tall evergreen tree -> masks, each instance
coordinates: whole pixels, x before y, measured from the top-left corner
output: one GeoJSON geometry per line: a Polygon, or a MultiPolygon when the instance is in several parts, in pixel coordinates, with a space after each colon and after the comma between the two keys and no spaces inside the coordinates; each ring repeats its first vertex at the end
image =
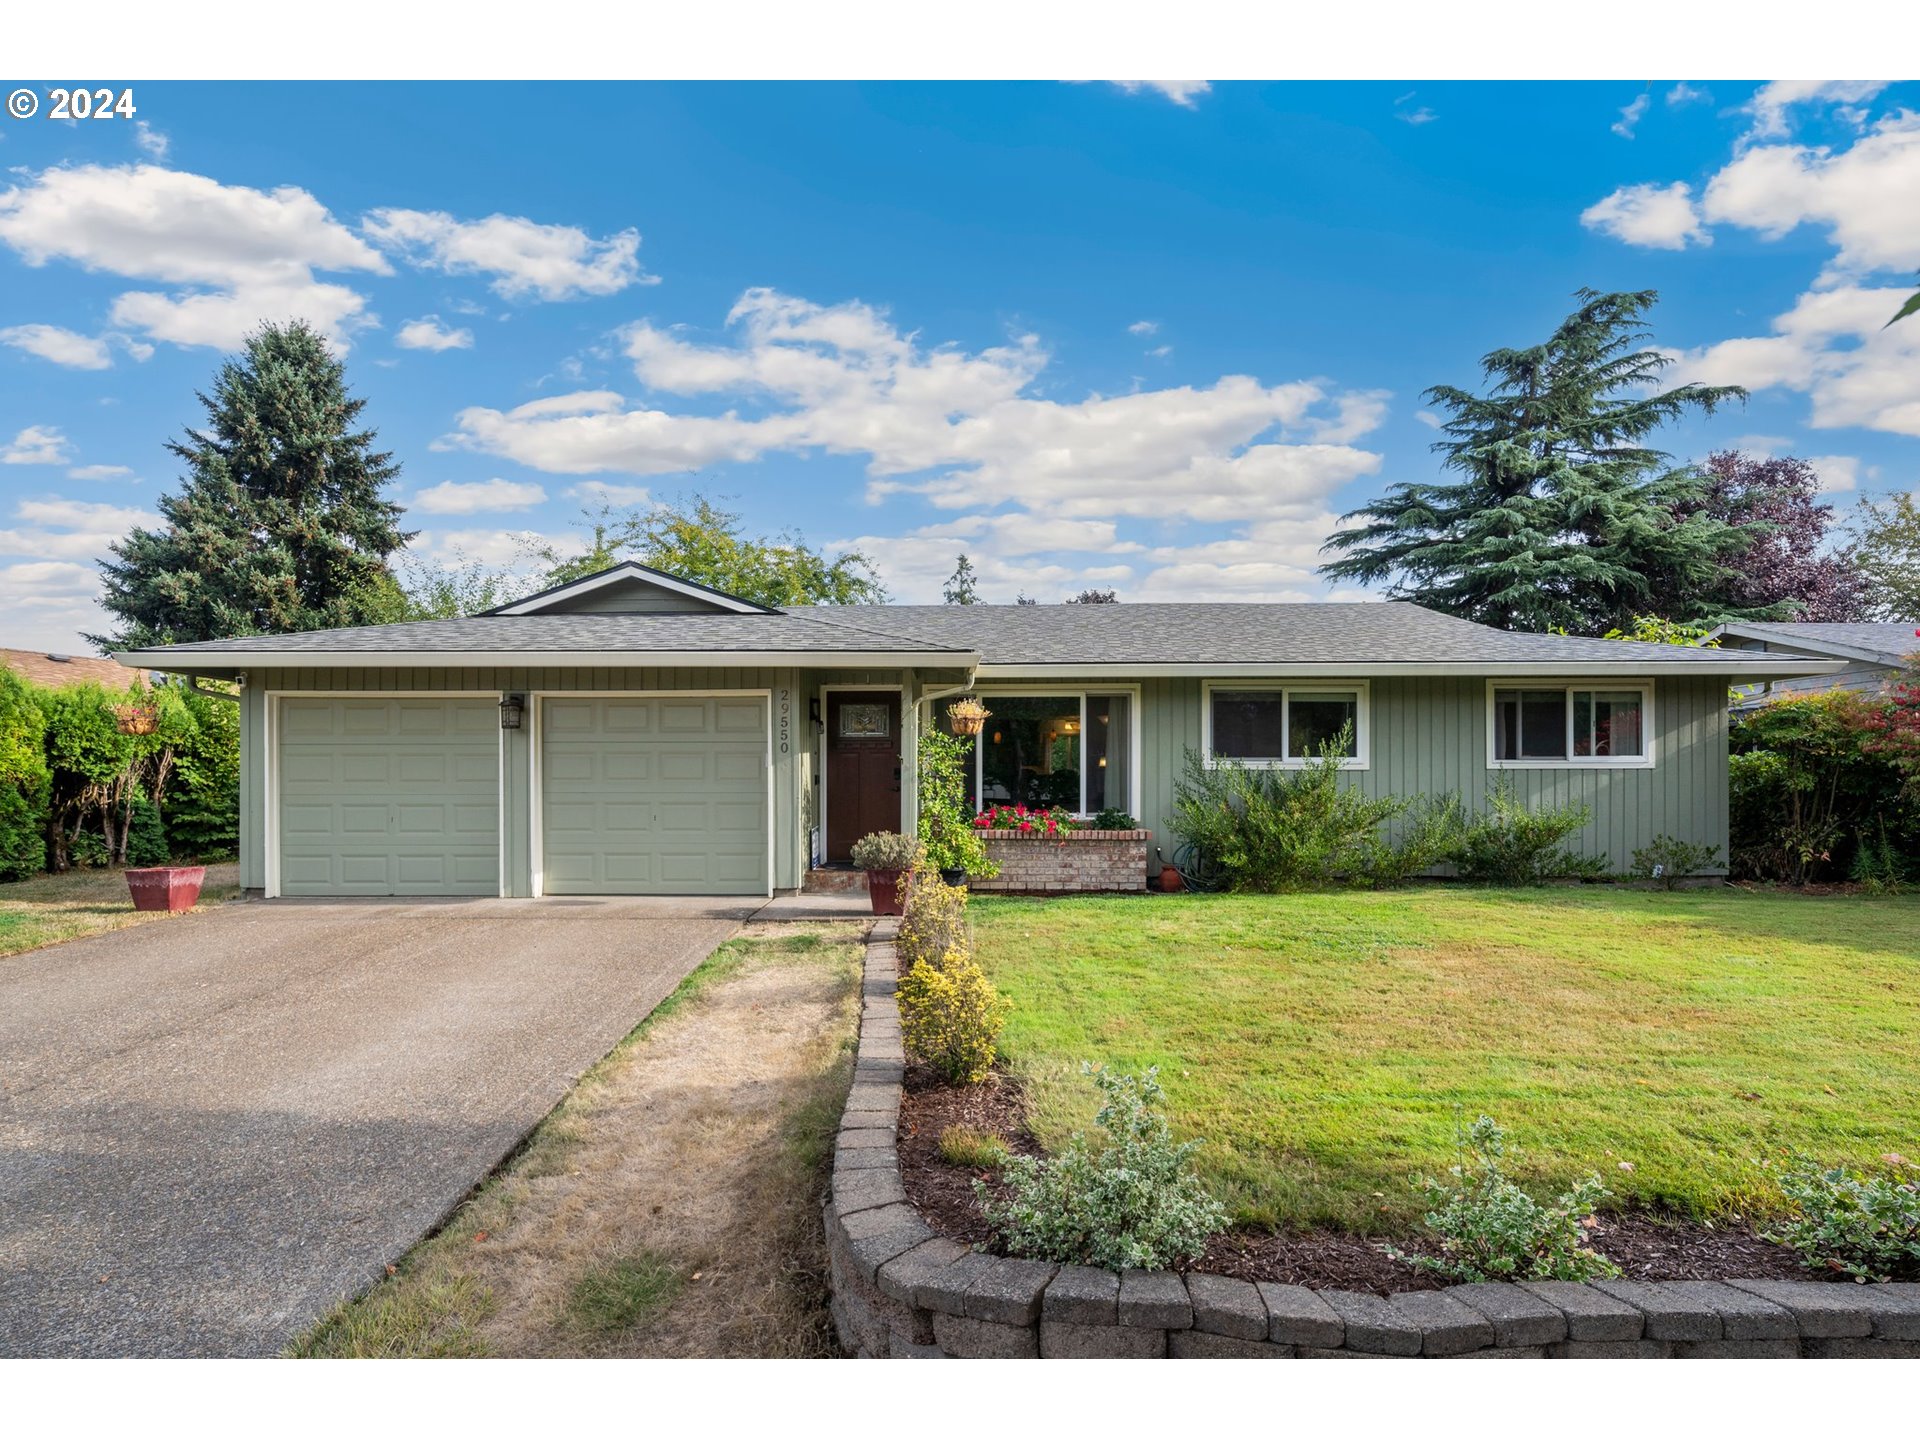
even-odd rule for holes
{"type": "Polygon", "coordinates": [[[1323,548],[1340,556],[1320,568],[1332,578],[1389,586],[1389,595],[1500,628],[1599,634],[1649,612],[1653,577],[1672,578],[1677,620],[1706,619],[1700,597],[1719,595],[1726,571],[1758,531],[1717,519],[1700,503],[1706,480],[1696,468],[1668,466],[1669,456],[1642,443],[1662,425],[1692,411],[1708,413],[1746,393],[1738,387],[1688,384],[1662,391],[1657,383],[1670,358],[1648,347],[1644,319],[1658,297],[1651,291],[1609,293],[1581,290],[1578,307],[1542,345],[1493,351],[1481,362],[1489,385],[1481,396],[1444,384],[1426,391],[1427,402],[1448,415],[1435,448],[1458,481],[1402,483],[1342,520],[1364,522],[1334,533],[1323,548]]]}
{"type": "Polygon", "coordinates": [[[387,559],[412,537],[397,527],[402,508],[383,494],[401,470],[389,453],[374,451],[375,432],[355,427],[366,401],[348,394],[343,365],[308,324],[264,325],[218,373],[210,392],[197,395],[207,414],[206,427],[166,446],[187,468],[179,493],[160,498],[164,529],[136,529],[113,547],[114,559],[102,562],[106,592],[101,603],[122,622],[115,635],[88,637],[106,649],[374,623],[390,615],[396,587],[387,559]]]}
{"type": "Polygon", "coordinates": [[[946,582],[942,592],[944,603],[952,605],[971,605],[980,603],[977,590],[977,578],[975,568],[967,554],[962,552],[958,555],[955,570],[946,582]]]}

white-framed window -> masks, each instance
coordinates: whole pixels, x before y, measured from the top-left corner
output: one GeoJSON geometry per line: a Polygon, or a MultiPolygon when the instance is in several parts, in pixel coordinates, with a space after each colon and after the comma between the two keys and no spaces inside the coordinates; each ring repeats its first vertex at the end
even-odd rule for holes
{"type": "MultiPolygon", "coordinates": [[[[1108,809],[1132,811],[1135,804],[1133,777],[1138,760],[1136,722],[1139,694],[1133,690],[1063,688],[1020,691],[985,689],[974,692],[990,712],[974,745],[968,783],[968,802],[977,810],[988,806],[1024,804],[1037,809],[1060,807],[1083,817],[1108,809]]],[[[937,705],[940,725],[947,725],[944,705],[937,705]]]]}
{"type": "Polygon", "coordinates": [[[1646,681],[1540,682],[1490,681],[1488,685],[1488,761],[1490,768],[1524,768],[1651,767],[1654,762],[1653,684],[1646,681]]]}
{"type": "Polygon", "coordinates": [[[1222,681],[1203,684],[1203,752],[1207,765],[1227,759],[1251,766],[1298,768],[1319,757],[1324,746],[1349,731],[1343,769],[1369,768],[1369,685],[1363,681],[1291,682],[1222,681]]]}

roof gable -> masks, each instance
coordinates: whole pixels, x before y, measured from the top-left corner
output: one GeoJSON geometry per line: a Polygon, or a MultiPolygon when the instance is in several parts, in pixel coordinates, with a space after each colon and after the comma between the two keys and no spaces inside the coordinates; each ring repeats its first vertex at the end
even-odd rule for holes
{"type": "Polygon", "coordinates": [[[486,612],[498,616],[520,616],[540,614],[645,614],[696,613],[773,614],[774,610],[705,585],[629,560],[486,612]]]}

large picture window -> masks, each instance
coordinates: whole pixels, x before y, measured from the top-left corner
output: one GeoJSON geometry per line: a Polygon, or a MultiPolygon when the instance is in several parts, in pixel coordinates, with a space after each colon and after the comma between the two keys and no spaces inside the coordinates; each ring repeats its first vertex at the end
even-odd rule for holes
{"type": "Polygon", "coordinates": [[[1608,688],[1589,686],[1493,688],[1491,698],[1490,760],[1495,766],[1651,764],[1650,731],[1651,691],[1645,685],[1608,688]]]}
{"type": "Polygon", "coordinates": [[[974,761],[968,779],[968,802],[977,809],[992,805],[1022,805],[1041,809],[1059,807],[1084,816],[1109,808],[1131,808],[1132,730],[1132,696],[1123,693],[997,694],[989,691],[980,695],[990,714],[974,746],[974,761]]]}
{"type": "Polygon", "coordinates": [[[1326,746],[1346,737],[1342,755],[1349,768],[1364,768],[1366,761],[1367,692],[1364,686],[1315,685],[1291,686],[1221,686],[1207,688],[1207,760],[1228,759],[1251,765],[1297,766],[1319,757],[1326,746]]]}

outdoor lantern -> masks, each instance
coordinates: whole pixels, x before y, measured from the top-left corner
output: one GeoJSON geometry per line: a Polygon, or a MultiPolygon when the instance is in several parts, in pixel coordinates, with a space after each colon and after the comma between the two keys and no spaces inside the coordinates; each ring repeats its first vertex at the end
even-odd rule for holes
{"type": "Polygon", "coordinates": [[[524,697],[516,694],[505,694],[499,703],[500,725],[503,730],[517,730],[521,728],[525,709],[524,697]]]}

